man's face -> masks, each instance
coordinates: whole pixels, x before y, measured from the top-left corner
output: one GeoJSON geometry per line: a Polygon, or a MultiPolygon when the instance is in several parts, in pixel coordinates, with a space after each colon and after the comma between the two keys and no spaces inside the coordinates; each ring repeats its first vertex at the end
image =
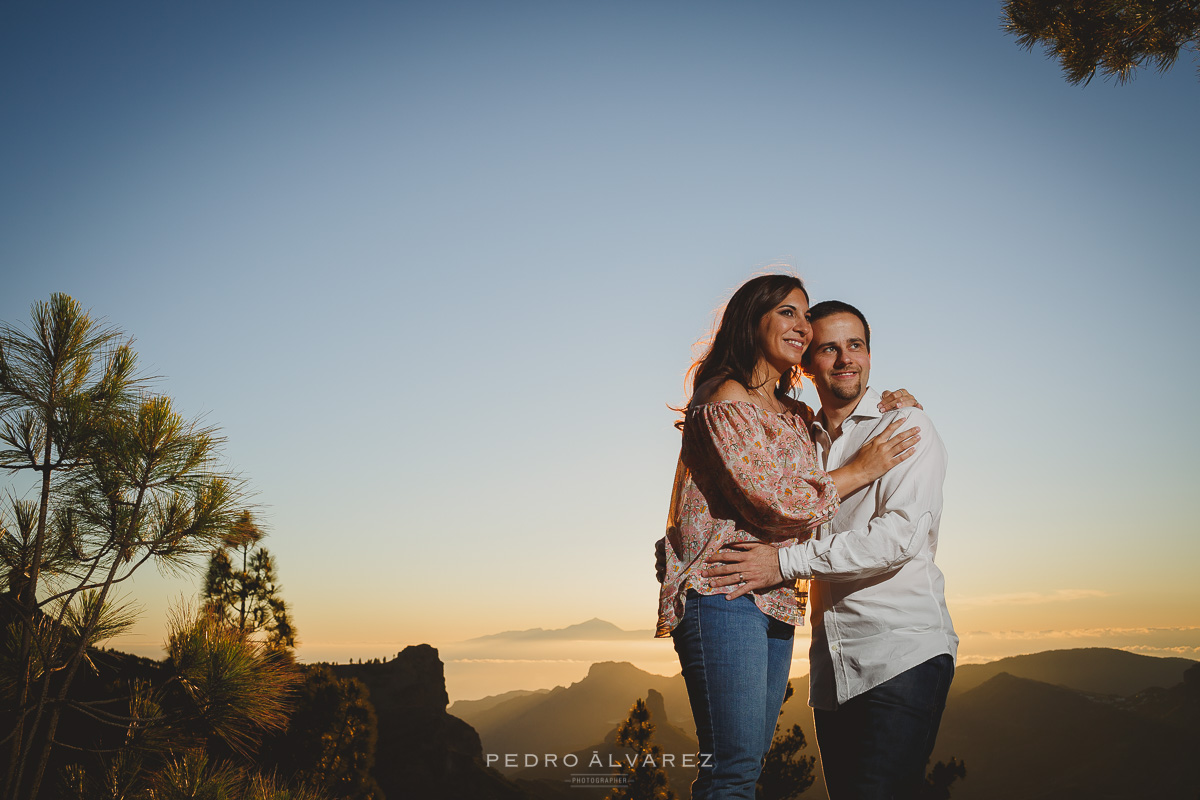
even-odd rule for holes
{"type": "Polygon", "coordinates": [[[827,392],[839,399],[847,401],[858,400],[868,384],[871,360],[862,323],[855,314],[847,313],[837,313],[812,322],[812,342],[809,348],[809,362],[806,368],[819,392],[827,392]]]}

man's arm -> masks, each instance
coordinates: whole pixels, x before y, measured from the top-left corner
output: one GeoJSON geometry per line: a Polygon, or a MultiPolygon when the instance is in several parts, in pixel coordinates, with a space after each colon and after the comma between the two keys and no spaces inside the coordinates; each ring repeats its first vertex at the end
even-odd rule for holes
{"type": "Polygon", "coordinates": [[[940,511],[946,464],[945,448],[927,415],[915,410],[907,413],[908,424],[920,424],[923,436],[912,456],[879,478],[879,508],[865,529],[844,531],[822,540],[811,539],[790,547],[778,548],[749,545],[714,555],[709,561],[722,564],[704,571],[714,587],[743,583],[729,598],[788,579],[815,578],[830,581],[849,581],[893,571],[909,561],[918,551],[931,526],[935,512],[940,511]]]}

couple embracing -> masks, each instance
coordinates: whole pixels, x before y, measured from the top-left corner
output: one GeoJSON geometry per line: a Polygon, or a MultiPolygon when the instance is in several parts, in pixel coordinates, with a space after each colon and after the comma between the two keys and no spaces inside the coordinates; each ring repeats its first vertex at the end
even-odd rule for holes
{"type": "Polygon", "coordinates": [[[729,300],[711,344],[694,368],[694,390],[683,414],[681,453],[671,500],[667,535],[660,543],[661,590],[657,636],[672,636],[689,694],[701,752],[711,755],[692,786],[692,800],[751,800],[786,692],[795,626],[802,624],[811,587],[810,697],[826,784],[831,800],[907,798],[919,791],[952,679],[958,640],[945,605],[942,575],[935,562],[947,454],[928,417],[905,391],[881,396],[869,388],[870,329],[861,311],[832,300],[811,307],[802,281],[789,275],[764,275],[748,281],[729,300]],[[817,414],[789,396],[802,371],[812,379],[822,404],[817,414]]]}

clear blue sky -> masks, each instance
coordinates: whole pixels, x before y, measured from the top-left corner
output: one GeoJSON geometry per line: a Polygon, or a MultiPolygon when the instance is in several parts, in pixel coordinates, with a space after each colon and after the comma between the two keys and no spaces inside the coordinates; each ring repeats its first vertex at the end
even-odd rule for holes
{"type": "MultiPolygon", "coordinates": [[[[1188,55],[1168,75],[1141,74],[1129,85],[1068,86],[1056,66],[1001,32],[999,3],[596,2],[104,3],[23,1],[0,8],[0,319],[26,320],[30,303],[62,290],[134,335],[145,366],[185,410],[225,429],[228,461],[251,480],[306,648],[374,643],[366,656],[514,628],[559,627],[599,615],[629,629],[652,627],[656,594],[649,545],[661,533],[678,441],[666,403],[679,403],[692,346],[736,284],[781,261],[806,278],[814,299],[841,298],[862,307],[874,326],[874,384],[909,387],[932,413],[952,455],[940,557],[960,630],[986,632],[1200,625],[1194,454],[1200,445],[1193,329],[1198,292],[1200,83],[1188,55]]],[[[159,643],[166,599],[196,585],[145,578],[132,592],[147,609],[134,646],[159,643]]],[[[1184,629],[1162,649],[1197,657],[1200,638],[1184,629]]]]}

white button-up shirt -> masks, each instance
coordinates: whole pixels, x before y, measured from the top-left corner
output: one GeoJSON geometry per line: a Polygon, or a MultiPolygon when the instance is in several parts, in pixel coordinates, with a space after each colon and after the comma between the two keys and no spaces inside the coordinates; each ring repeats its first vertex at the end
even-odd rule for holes
{"type": "Polygon", "coordinates": [[[828,710],[941,653],[956,656],[958,641],[944,599],[944,577],[934,562],[942,508],[942,490],[947,460],[946,451],[927,413],[912,407],[880,414],[878,393],[868,388],[857,407],[843,423],[841,436],[834,441],[819,421],[813,423],[812,434],[827,472],[853,461],[860,448],[900,415],[922,429],[915,453],[877,480],[844,498],[834,520],[822,526],[814,538],[779,551],[783,578],[811,579],[812,637],[810,652],[810,706],[828,710]]]}

